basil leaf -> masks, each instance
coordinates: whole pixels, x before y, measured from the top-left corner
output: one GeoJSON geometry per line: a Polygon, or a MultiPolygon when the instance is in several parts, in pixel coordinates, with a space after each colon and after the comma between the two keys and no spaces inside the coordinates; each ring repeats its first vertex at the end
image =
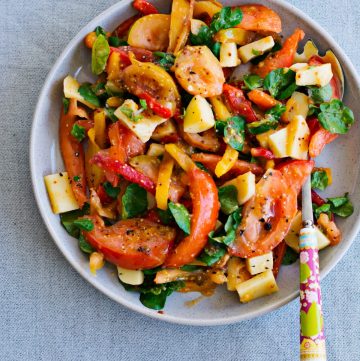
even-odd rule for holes
{"type": "Polygon", "coordinates": [[[63,111],[65,115],[68,113],[69,105],[70,101],[71,100],[65,97],[63,97],[63,111]]]}
{"type": "Polygon", "coordinates": [[[226,251],[226,250],[223,245],[220,244],[211,240],[209,240],[207,245],[203,250],[201,254],[199,255],[197,259],[202,262],[204,262],[207,266],[211,266],[217,262],[225,255],[226,251]]]}
{"type": "Polygon", "coordinates": [[[63,213],[60,214],[60,220],[61,224],[65,229],[70,236],[77,238],[80,236],[80,231],[78,227],[74,225],[74,221],[83,216],[87,214],[89,214],[89,206],[86,202],[84,206],[82,209],[78,209],[76,210],[63,213]]]}
{"type": "Polygon", "coordinates": [[[86,137],[85,127],[84,129],[84,127],[77,124],[74,124],[71,130],[70,134],[80,142],[86,137]]]}
{"type": "Polygon", "coordinates": [[[118,196],[120,192],[120,188],[118,187],[113,187],[110,182],[104,182],[103,185],[105,191],[108,196],[114,199],[116,199],[118,196]]]}
{"type": "Polygon", "coordinates": [[[323,128],[324,128],[332,133],[341,134],[347,133],[350,127],[354,122],[354,117],[353,112],[338,99],[334,99],[328,103],[324,103],[319,106],[321,111],[318,116],[318,119],[323,128]]]}
{"type": "Polygon", "coordinates": [[[94,31],[95,31],[97,38],[100,35],[106,36],[106,32],[101,26],[97,26],[99,27],[96,27],[94,31]]]}
{"type": "Polygon", "coordinates": [[[323,87],[309,86],[308,89],[309,95],[312,100],[315,104],[319,104],[330,101],[332,97],[332,92],[333,94],[332,88],[330,84],[327,84],[327,85],[323,87]]]}
{"type": "Polygon", "coordinates": [[[174,65],[175,59],[174,55],[173,55],[169,53],[161,52],[158,51],[153,53],[157,58],[156,60],[155,58],[155,63],[163,68],[167,71],[169,71],[172,66],[174,65]]]}
{"type": "Polygon", "coordinates": [[[226,122],[227,123],[224,129],[224,141],[234,149],[240,151],[242,150],[244,145],[245,139],[245,119],[239,116],[233,116],[235,117],[228,118],[226,122]]]}
{"type": "Polygon", "coordinates": [[[285,96],[290,96],[295,89],[293,84],[295,83],[295,72],[289,69],[281,68],[272,71],[265,77],[264,82],[264,89],[268,90],[273,97],[277,98],[281,95],[283,100],[285,96]]]}
{"type": "Polygon", "coordinates": [[[330,215],[330,208],[331,208],[330,204],[326,203],[320,206],[317,206],[313,204],[313,208],[314,212],[316,218],[319,218],[320,214],[323,213],[328,213],[326,214],[330,215]]]}
{"type": "Polygon", "coordinates": [[[250,133],[254,135],[261,134],[266,132],[272,129],[276,129],[278,125],[278,121],[276,119],[269,117],[271,118],[265,118],[259,121],[254,122],[250,123],[247,124],[247,128],[249,132],[250,133]]]}
{"type": "Polygon", "coordinates": [[[135,217],[140,215],[146,212],[148,205],[147,194],[146,190],[141,187],[136,183],[132,183],[127,187],[123,196],[122,197],[122,218],[127,219],[135,217]]]}
{"type": "Polygon", "coordinates": [[[353,214],[354,208],[351,202],[348,197],[347,193],[342,197],[329,198],[326,200],[330,203],[331,207],[331,211],[335,214],[341,217],[347,217],[353,214]]]}
{"type": "Polygon", "coordinates": [[[168,206],[171,213],[180,229],[182,229],[185,233],[189,235],[190,233],[190,216],[188,211],[184,205],[177,203],[169,202],[168,206]]]}
{"type": "Polygon", "coordinates": [[[93,220],[87,219],[77,219],[72,223],[80,229],[86,231],[91,231],[94,229],[94,225],[92,221],[93,220]]]}
{"type": "Polygon", "coordinates": [[[220,203],[222,212],[228,215],[232,213],[238,208],[237,195],[238,193],[237,188],[233,185],[230,185],[219,188],[218,193],[220,203]]]}
{"type": "Polygon", "coordinates": [[[293,248],[287,247],[285,253],[285,254],[282,261],[282,265],[290,265],[296,262],[299,256],[299,254],[292,249],[293,248]]]}
{"type": "Polygon", "coordinates": [[[263,79],[259,76],[255,74],[247,74],[249,75],[244,75],[243,82],[244,80],[245,88],[251,90],[262,87],[263,85],[263,79]]]}
{"type": "Polygon", "coordinates": [[[85,100],[86,101],[96,106],[96,107],[100,107],[101,106],[99,98],[96,95],[92,89],[90,84],[86,83],[79,87],[78,91],[80,94],[85,100]]]}
{"type": "Polygon", "coordinates": [[[105,69],[109,55],[110,55],[110,47],[106,38],[107,37],[101,34],[100,34],[95,41],[92,48],[92,72],[97,75],[100,75],[105,69]]]}
{"type": "Polygon", "coordinates": [[[223,29],[226,29],[234,27],[242,22],[243,14],[240,8],[236,8],[232,9],[231,7],[223,7],[220,12],[217,13],[213,16],[212,21],[210,25],[210,29],[211,29],[213,33],[215,33],[223,29]]]}
{"type": "Polygon", "coordinates": [[[109,45],[113,47],[126,46],[128,45],[127,41],[121,39],[115,36],[112,36],[108,38],[109,45]]]}
{"type": "Polygon", "coordinates": [[[326,171],[320,170],[316,170],[318,171],[314,171],[311,175],[311,187],[314,189],[324,190],[328,185],[328,177],[326,171]]]}
{"type": "Polygon", "coordinates": [[[94,248],[87,242],[82,234],[80,234],[79,238],[78,243],[80,250],[87,254],[90,254],[94,252],[94,248]]]}

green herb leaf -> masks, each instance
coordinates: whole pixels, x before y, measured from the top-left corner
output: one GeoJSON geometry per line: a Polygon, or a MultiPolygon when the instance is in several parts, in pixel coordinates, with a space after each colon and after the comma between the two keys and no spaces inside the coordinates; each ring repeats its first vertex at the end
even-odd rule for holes
{"type": "Polygon", "coordinates": [[[211,49],[213,45],[213,41],[212,38],[213,34],[209,27],[204,25],[205,26],[200,27],[200,28],[197,34],[190,33],[190,41],[192,45],[205,45],[209,47],[211,49]]]}
{"type": "Polygon", "coordinates": [[[307,116],[309,116],[313,115],[318,116],[318,115],[320,112],[320,108],[317,106],[313,104],[309,104],[309,110],[307,116]]]}
{"type": "Polygon", "coordinates": [[[204,263],[208,266],[210,266],[216,263],[217,262],[225,255],[226,251],[225,247],[219,243],[211,240],[209,240],[207,246],[203,249],[202,253],[198,256],[198,260],[204,263]]]}
{"type": "Polygon", "coordinates": [[[101,26],[97,26],[99,27],[96,27],[94,31],[95,31],[97,38],[100,35],[106,36],[106,32],[101,26]]]}
{"type": "Polygon", "coordinates": [[[272,71],[265,77],[264,82],[264,88],[269,91],[271,95],[275,98],[281,97],[283,100],[285,96],[289,97],[296,88],[293,84],[295,83],[295,72],[289,69],[281,68],[272,71]]]}
{"type": "Polygon", "coordinates": [[[76,182],[80,181],[80,176],[75,176],[74,175],[73,180],[76,182]]]}
{"type": "Polygon", "coordinates": [[[275,119],[271,117],[269,118],[265,118],[259,121],[252,122],[247,124],[247,128],[249,132],[250,133],[255,135],[264,133],[270,130],[271,129],[276,129],[278,125],[278,120],[275,119]]]}
{"type": "Polygon", "coordinates": [[[292,83],[287,87],[283,90],[282,90],[278,96],[279,101],[280,100],[284,100],[291,97],[291,96],[295,91],[298,87],[295,82],[293,83],[292,83]]]}
{"type": "Polygon", "coordinates": [[[94,225],[92,221],[93,220],[88,219],[84,218],[86,219],[77,219],[72,223],[80,229],[86,231],[91,231],[94,229],[94,225]]]}
{"type": "Polygon", "coordinates": [[[319,106],[321,111],[318,116],[318,119],[323,128],[324,128],[332,133],[341,134],[347,133],[350,127],[354,122],[354,117],[353,112],[338,99],[334,99],[328,103],[324,103],[319,106]]]}
{"type": "Polygon", "coordinates": [[[220,203],[222,212],[228,215],[232,213],[238,208],[237,195],[237,189],[234,185],[230,185],[219,188],[218,193],[220,203]]]}
{"type": "Polygon", "coordinates": [[[251,62],[252,64],[256,65],[258,64],[266,58],[270,53],[274,53],[282,48],[282,47],[281,43],[277,42],[275,42],[275,44],[273,48],[269,51],[265,53],[264,54],[252,59],[251,62]]]}
{"type": "Polygon", "coordinates": [[[263,79],[259,76],[255,74],[247,74],[249,75],[244,75],[243,81],[244,79],[245,88],[251,90],[259,88],[263,86],[263,79]]]}
{"type": "Polygon", "coordinates": [[[96,95],[92,89],[90,84],[86,83],[80,86],[78,91],[83,98],[88,102],[96,106],[96,107],[100,107],[101,105],[99,98],[96,95]]]}
{"type": "Polygon", "coordinates": [[[321,213],[326,213],[330,216],[331,213],[330,210],[331,207],[330,204],[326,203],[320,206],[317,206],[313,204],[313,208],[316,219],[317,217],[318,219],[321,213]]]}
{"type": "Polygon", "coordinates": [[[270,119],[271,118],[277,121],[279,121],[282,115],[286,110],[286,106],[281,104],[276,104],[275,106],[267,111],[266,112],[266,118],[270,119]]]}
{"type": "Polygon", "coordinates": [[[167,71],[171,70],[170,69],[174,64],[175,60],[175,56],[169,53],[161,52],[158,51],[153,53],[157,58],[156,60],[155,58],[155,63],[163,68],[167,71]]]}
{"type": "Polygon", "coordinates": [[[105,69],[109,55],[110,55],[110,47],[106,38],[107,37],[101,34],[100,34],[95,41],[92,48],[92,72],[97,75],[100,75],[105,69]]]}
{"type": "Polygon", "coordinates": [[[71,100],[65,97],[63,97],[63,111],[65,115],[68,113],[69,105],[70,101],[71,100]]]}
{"type": "Polygon", "coordinates": [[[60,214],[60,220],[63,227],[64,227],[68,234],[69,234],[73,237],[78,238],[80,235],[80,231],[78,227],[74,225],[74,221],[83,216],[87,214],[89,214],[89,206],[86,202],[84,206],[82,209],[80,209],[60,214]]]}
{"type": "Polygon", "coordinates": [[[140,215],[146,212],[148,205],[147,194],[146,190],[134,182],[127,187],[123,196],[122,197],[122,218],[127,219],[135,217],[140,215]]]}
{"type": "Polygon", "coordinates": [[[85,127],[79,125],[75,123],[73,126],[71,131],[71,135],[75,138],[80,142],[86,137],[85,127]]]}
{"type": "Polygon", "coordinates": [[[146,110],[147,108],[147,104],[146,100],[142,99],[139,100],[139,101],[142,109],[146,110]]]}
{"type": "Polygon", "coordinates": [[[128,45],[127,41],[121,39],[115,36],[112,36],[108,38],[109,45],[113,47],[126,46],[128,45]]]}
{"type": "Polygon", "coordinates": [[[132,109],[126,106],[122,106],[121,108],[120,106],[120,111],[130,119],[131,121],[136,122],[143,118],[142,115],[136,115],[132,109]]]}
{"type": "Polygon", "coordinates": [[[296,262],[299,256],[300,255],[291,248],[287,246],[285,254],[282,261],[282,265],[290,265],[296,262]]]}
{"type": "Polygon", "coordinates": [[[190,272],[194,272],[200,270],[204,269],[203,268],[202,266],[192,265],[185,265],[179,268],[183,271],[190,272]]]}
{"type": "Polygon", "coordinates": [[[228,118],[226,121],[226,125],[224,129],[224,139],[225,143],[226,143],[236,150],[241,151],[243,148],[245,140],[245,119],[240,116],[233,116],[235,117],[228,118]]]}
{"type": "Polygon", "coordinates": [[[108,118],[114,123],[118,121],[118,119],[114,113],[116,110],[116,108],[107,107],[109,108],[105,108],[105,113],[108,118]]]}
{"type": "Polygon", "coordinates": [[[347,192],[343,197],[329,198],[326,200],[330,203],[331,207],[331,211],[335,214],[341,217],[347,217],[353,214],[354,208],[351,202],[348,197],[348,196],[347,192]]]}
{"type": "Polygon", "coordinates": [[[209,170],[200,162],[195,162],[196,166],[200,169],[208,173],[209,173],[209,170]]]}
{"type": "Polygon", "coordinates": [[[120,188],[118,187],[113,187],[110,182],[104,182],[103,185],[104,189],[108,196],[114,199],[116,199],[118,196],[120,192],[120,188]]]}
{"type": "Polygon", "coordinates": [[[167,210],[156,209],[159,216],[161,223],[165,225],[168,225],[174,222],[175,222],[175,220],[169,208],[169,206],[167,210]]]}
{"type": "Polygon", "coordinates": [[[82,234],[80,234],[78,242],[79,248],[85,253],[90,254],[94,252],[94,248],[87,242],[82,234]]]}
{"type": "Polygon", "coordinates": [[[311,175],[311,187],[314,189],[324,190],[328,185],[328,177],[326,171],[322,170],[316,170],[318,171],[314,171],[311,175]]]}
{"type": "Polygon", "coordinates": [[[184,205],[177,203],[169,202],[168,206],[171,213],[180,229],[182,229],[186,234],[190,234],[190,216],[188,211],[184,205]]]}
{"type": "Polygon", "coordinates": [[[310,86],[308,87],[309,95],[312,100],[315,104],[319,104],[330,101],[332,97],[332,92],[333,94],[332,88],[330,84],[325,85],[327,86],[322,87],[310,86]]]}
{"type": "Polygon", "coordinates": [[[220,12],[215,14],[212,19],[212,21],[210,25],[210,28],[213,33],[216,33],[221,30],[224,29],[232,28],[241,23],[243,16],[243,14],[240,8],[236,8],[232,9],[231,7],[223,7],[220,12]]]}

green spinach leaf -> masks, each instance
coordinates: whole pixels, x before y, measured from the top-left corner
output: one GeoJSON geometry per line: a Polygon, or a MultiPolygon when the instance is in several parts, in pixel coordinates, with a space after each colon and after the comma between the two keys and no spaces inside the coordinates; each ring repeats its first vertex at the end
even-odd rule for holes
{"type": "Polygon", "coordinates": [[[74,221],[83,216],[87,214],[89,214],[89,208],[90,210],[89,204],[85,203],[84,207],[81,209],[76,210],[63,213],[60,214],[60,221],[63,227],[64,227],[68,234],[72,236],[72,237],[79,238],[80,234],[80,232],[79,228],[75,225],[74,226],[74,221]]]}
{"type": "Polygon", "coordinates": [[[182,229],[188,236],[190,233],[190,216],[188,211],[185,206],[179,203],[177,203],[169,202],[168,206],[171,213],[180,229],[182,229]]]}
{"type": "Polygon", "coordinates": [[[312,100],[315,104],[319,104],[330,101],[332,97],[332,92],[333,94],[332,88],[330,84],[327,84],[327,85],[323,87],[309,86],[308,89],[309,95],[312,100]]]}
{"type": "Polygon", "coordinates": [[[134,182],[127,187],[123,196],[122,197],[122,218],[127,219],[135,217],[140,215],[146,212],[148,205],[147,194],[146,190],[134,182]]]}
{"type": "Polygon", "coordinates": [[[331,207],[331,211],[335,214],[341,217],[347,217],[353,214],[354,209],[353,205],[350,200],[347,193],[343,197],[329,198],[326,200],[330,203],[331,207]]]}
{"type": "Polygon", "coordinates": [[[112,36],[108,38],[109,45],[113,47],[126,46],[128,45],[127,41],[121,39],[115,36],[112,36]]]}
{"type": "Polygon", "coordinates": [[[219,13],[217,13],[213,16],[212,21],[210,25],[210,28],[213,33],[216,33],[221,30],[224,29],[232,28],[241,23],[243,16],[243,14],[240,8],[223,7],[219,13]]]}
{"type": "Polygon", "coordinates": [[[78,241],[78,243],[80,250],[87,254],[90,254],[94,252],[94,248],[87,242],[82,234],[80,234],[78,241]]]}
{"type": "Polygon", "coordinates": [[[103,185],[105,191],[108,196],[114,199],[116,199],[118,196],[120,192],[120,188],[118,187],[113,187],[110,182],[104,182],[103,185]]]}
{"type": "Polygon", "coordinates": [[[245,140],[245,119],[240,116],[235,116],[231,117],[226,120],[226,125],[224,129],[224,139],[225,143],[226,143],[236,150],[241,151],[243,148],[245,140]]]}
{"type": "Polygon", "coordinates": [[[228,215],[232,213],[238,208],[237,193],[237,188],[233,185],[230,185],[219,188],[218,193],[220,203],[222,212],[228,215]]]}
{"type": "Polygon", "coordinates": [[[245,89],[251,90],[259,88],[263,86],[263,79],[259,76],[255,74],[247,74],[249,75],[244,75],[244,76],[243,80],[245,85],[245,89]]]}
{"type": "Polygon", "coordinates": [[[85,127],[84,129],[84,127],[77,124],[74,124],[71,130],[71,135],[75,138],[80,142],[86,137],[85,127]]]}
{"type": "Polygon", "coordinates": [[[264,81],[264,88],[269,91],[274,98],[278,98],[285,99],[285,96],[288,97],[294,92],[296,88],[293,84],[295,84],[295,72],[289,69],[282,68],[271,71],[265,78],[264,81]]]}
{"type": "Polygon", "coordinates": [[[226,251],[226,250],[225,246],[221,244],[210,239],[209,238],[207,246],[203,249],[202,253],[198,256],[198,260],[205,263],[207,266],[211,266],[217,262],[225,255],[226,251]]]}
{"type": "Polygon", "coordinates": [[[97,75],[100,75],[105,69],[109,55],[110,55],[110,47],[106,38],[107,37],[101,34],[100,34],[95,41],[92,48],[92,72],[97,75]]]}
{"type": "Polygon", "coordinates": [[[322,170],[315,170],[311,175],[311,187],[314,189],[324,190],[328,185],[328,177],[326,171],[322,170]]]}
{"type": "Polygon", "coordinates": [[[94,229],[94,225],[91,219],[78,219],[73,222],[74,226],[75,226],[82,230],[87,231],[91,231],[94,229]]]}
{"type": "Polygon", "coordinates": [[[299,254],[292,249],[293,248],[287,247],[285,253],[285,254],[282,261],[282,265],[290,265],[296,262],[299,256],[299,254]]]}
{"type": "Polygon", "coordinates": [[[167,71],[169,71],[172,66],[173,66],[175,61],[175,57],[173,54],[162,52],[157,51],[157,52],[152,53],[157,57],[154,62],[163,68],[167,71]]]}
{"type": "Polygon", "coordinates": [[[70,101],[71,100],[65,97],[63,97],[63,111],[65,115],[68,113],[69,105],[70,101]]]}
{"type": "Polygon", "coordinates": [[[99,98],[96,95],[92,89],[91,85],[88,83],[86,83],[80,86],[78,91],[80,94],[85,100],[86,101],[96,106],[96,107],[100,107],[101,105],[99,98]]]}

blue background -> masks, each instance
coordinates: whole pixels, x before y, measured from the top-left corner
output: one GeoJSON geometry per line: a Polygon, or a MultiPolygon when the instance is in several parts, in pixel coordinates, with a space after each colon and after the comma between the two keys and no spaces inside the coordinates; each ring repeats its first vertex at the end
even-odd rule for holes
{"type": "MultiPolygon", "coordinates": [[[[38,95],[47,73],[68,42],[88,21],[115,2],[111,0],[91,2],[87,0],[45,1],[5,0],[0,2],[0,135],[1,139],[0,172],[1,191],[0,214],[0,360],[146,360],[214,360],[277,361],[298,359],[298,300],[293,302],[279,310],[259,318],[235,325],[209,328],[179,326],[150,319],[127,310],[104,296],[83,280],[70,266],[55,246],[42,222],[32,194],[28,160],[28,144],[32,116],[38,95]]],[[[323,282],[324,304],[329,360],[360,360],[359,326],[360,322],[360,293],[359,262],[360,246],[358,237],[346,256],[323,282]]],[[[359,71],[360,67],[359,35],[360,31],[360,6],[358,0],[336,1],[309,1],[294,0],[288,1],[303,10],[322,25],[339,42],[359,71]]]]}

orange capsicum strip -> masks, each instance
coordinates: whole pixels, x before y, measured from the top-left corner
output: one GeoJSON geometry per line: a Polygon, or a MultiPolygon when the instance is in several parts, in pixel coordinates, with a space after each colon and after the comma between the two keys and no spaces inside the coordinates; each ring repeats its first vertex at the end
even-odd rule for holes
{"type": "Polygon", "coordinates": [[[171,177],[174,165],[174,161],[166,152],[160,165],[156,189],[155,197],[157,206],[159,209],[166,210],[168,203],[169,192],[171,181],[171,177]]]}
{"type": "Polygon", "coordinates": [[[215,176],[220,177],[227,173],[235,164],[238,158],[238,152],[234,149],[231,146],[227,145],[225,152],[223,156],[216,166],[215,171],[215,176]]]}

